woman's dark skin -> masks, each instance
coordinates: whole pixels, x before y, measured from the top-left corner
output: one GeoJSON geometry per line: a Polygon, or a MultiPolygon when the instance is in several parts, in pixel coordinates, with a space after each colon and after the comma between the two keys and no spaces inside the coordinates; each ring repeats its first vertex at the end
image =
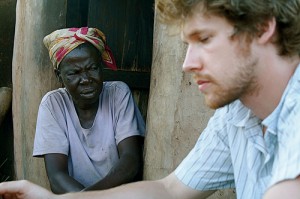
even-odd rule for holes
{"type": "MultiPolygon", "coordinates": [[[[64,57],[55,73],[61,83],[62,82],[72,97],[78,117],[83,128],[90,128],[93,124],[97,112],[99,100],[99,96],[102,90],[103,85],[102,70],[102,63],[100,53],[95,47],[88,43],[80,45],[64,57]]],[[[59,194],[69,192],[74,192],[84,190],[100,190],[113,187],[136,180],[141,172],[142,166],[142,140],[140,136],[131,136],[121,141],[118,145],[119,161],[112,167],[107,176],[106,176],[90,187],[85,187],[69,175],[68,168],[68,157],[63,154],[46,154],[44,157],[46,168],[52,191],[59,194]]]]}

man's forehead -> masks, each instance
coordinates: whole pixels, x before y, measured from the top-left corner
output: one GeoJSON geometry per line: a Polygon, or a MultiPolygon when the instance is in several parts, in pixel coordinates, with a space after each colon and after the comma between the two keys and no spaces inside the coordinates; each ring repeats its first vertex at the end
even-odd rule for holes
{"type": "Polygon", "coordinates": [[[208,15],[207,13],[195,13],[186,18],[182,24],[181,33],[181,37],[184,38],[197,34],[205,34],[209,32],[220,31],[227,31],[231,33],[233,28],[234,28],[232,24],[226,19],[217,15],[213,15],[213,14],[208,15]]]}
{"type": "Polygon", "coordinates": [[[183,37],[183,38],[193,34],[197,33],[199,34],[204,32],[211,28],[211,24],[209,23],[211,18],[211,16],[205,15],[201,13],[196,13],[193,15],[189,15],[183,22],[181,28],[181,37],[183,37]]]}

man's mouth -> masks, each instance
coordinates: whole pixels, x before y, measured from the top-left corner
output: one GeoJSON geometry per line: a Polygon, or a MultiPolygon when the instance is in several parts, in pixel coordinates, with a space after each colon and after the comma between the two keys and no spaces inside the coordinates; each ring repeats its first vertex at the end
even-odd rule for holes
{"type": "Polygon", "coordinates": [[[197,80],[196,83],[198,86],[199,91],[204,92],[205,92],[205,89],[206,91],[208,87],[211,82],[207,80],[197,80]]]}

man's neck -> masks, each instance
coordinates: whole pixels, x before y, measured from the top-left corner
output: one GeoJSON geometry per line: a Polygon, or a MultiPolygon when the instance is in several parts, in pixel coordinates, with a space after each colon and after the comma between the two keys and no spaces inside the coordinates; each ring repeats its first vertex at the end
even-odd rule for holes
{"type": "Polygon", "coordinates": [[[274,110],[278,105],[282,97],[283,93],[287,86],[290,79],[294,73],[300,61],[299,57],[287,58],[283,59],[283,58],[277,56],[277,57],[268,60],[263,63],[259,69],[257,79],[257,87],[255,91],[241,98],[240,99],[244,105],[251,109],[255,115],[259,118],[263,120],[274,111],[274,110]]]}

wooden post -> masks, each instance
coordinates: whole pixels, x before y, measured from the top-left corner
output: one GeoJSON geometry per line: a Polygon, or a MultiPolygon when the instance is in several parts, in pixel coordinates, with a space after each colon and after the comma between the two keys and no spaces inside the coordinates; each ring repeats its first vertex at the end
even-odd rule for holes
{"type": "Polygon", "coordinates": [[[13,105],[12,103],[13,113],[14,131],[15,165],[16,179],[27,179],[45,187],[49,186],[45,171],[44,164],[42,159],[32,157],[32,153],[36,122],[38,107],[42,97],[47,91],[54,89],[60,86],[54,75],[52,66],[48,56],[48,53],[42,42],[44,36],[57,29],[65,27],[66,21],[66,10],[67,0],[23,0],[17,2],[15,38],[14,45],[13,70],[13,105]]]}
{"type": "MultiPolygon", "coordinates": [[[[150,93],[147,117],[147,132],[145,144],[145,155],[144,178],[148,180],[159,179],[166,176],[173,171],[193,147],[202,131],[206,126],[209,119],[213,112],[206,107],[203,101],[203,97],[198,91],[196,86],[192,81],[190,75],[183,73],[181,69],[185,54],[186,48],[180,40],[180,35],[170,32],[176,30],[175,27],[167,27],[159,23],[155,17],[154,30],[153,55],[151,75],[150,93]]],[[[232,190],[216,192],[210,199],[217,199],[222,198],[231,199],[236,198],[232,190]]]]}

